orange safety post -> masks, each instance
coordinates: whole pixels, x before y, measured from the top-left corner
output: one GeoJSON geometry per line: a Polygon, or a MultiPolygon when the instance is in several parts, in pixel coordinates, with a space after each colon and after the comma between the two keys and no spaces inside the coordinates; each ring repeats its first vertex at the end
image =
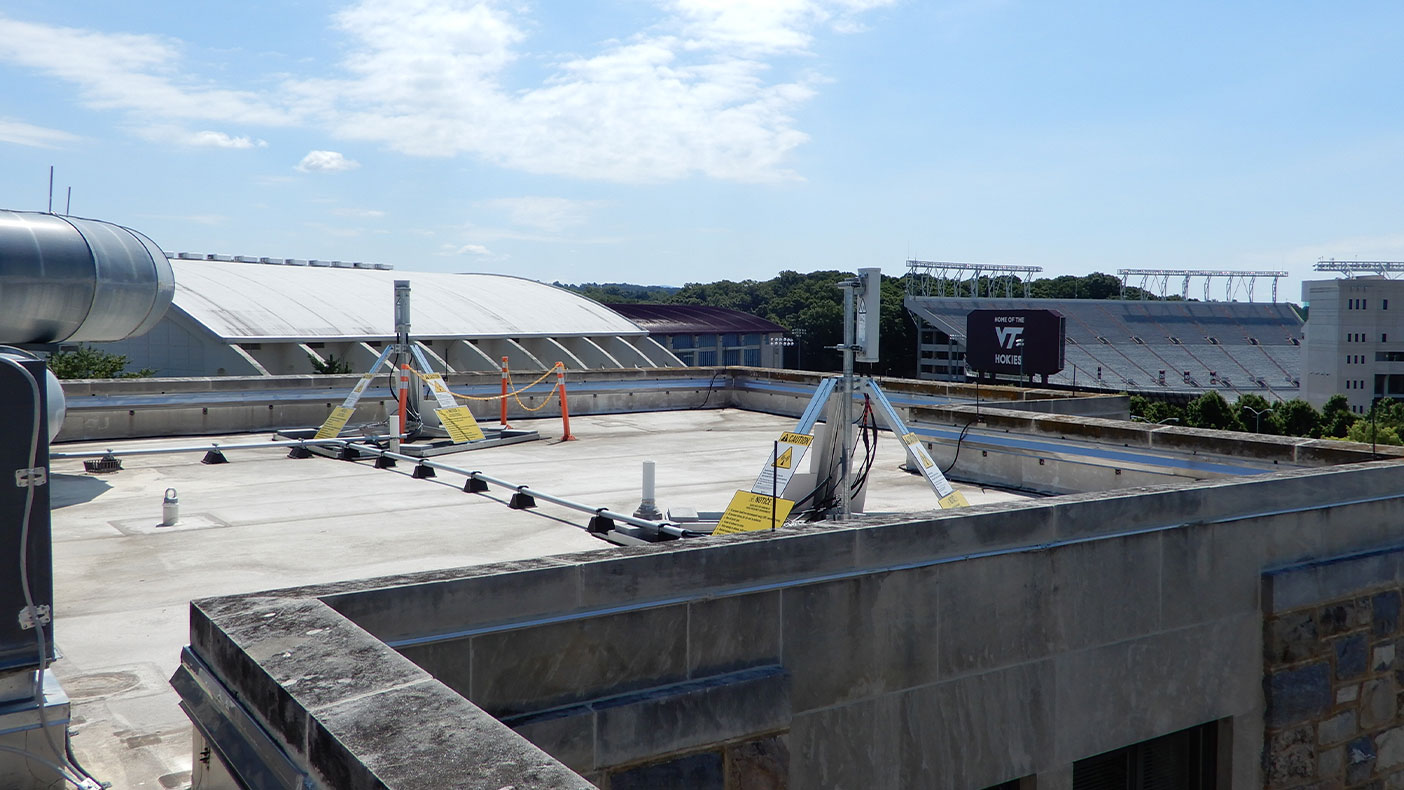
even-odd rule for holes
{"type": "Polygon", "coordinates": [[[563,362],[556,362],[557,383],[561,406],[561,412],[563,423],[563,432],[562,441],[573,440],[576,438],[570,433],[569,413],[567,401],[563,362]]]}
{"type": "Polygon", "coordinates": [[[407,394],[409,386],[409,367],[408,363],[402,363],[399,381],[398,403],[399,417],[399,433],[402,437],[406,435],[407,421],[407,394]]]}
{"type": "Polygon", "coordinates": [[[508,356],[501,356],[501,388],[500,411],[500,423],[503,428],[510,428],[507,418],[508,407],[507,398],[509,390],[509,375],[508,356]]]}

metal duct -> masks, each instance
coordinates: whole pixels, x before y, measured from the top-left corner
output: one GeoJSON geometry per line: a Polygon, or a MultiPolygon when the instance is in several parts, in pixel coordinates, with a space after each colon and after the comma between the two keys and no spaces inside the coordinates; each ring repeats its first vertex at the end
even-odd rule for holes
{"type": "Polygon", "coordinates": [[[166,312],[174,292],[174,276],[163,252],[150,239],[132,230],[101,221],[33,212],[0,210],[0,343],[25,344],[116,341],[149,331],[166,312]]]}

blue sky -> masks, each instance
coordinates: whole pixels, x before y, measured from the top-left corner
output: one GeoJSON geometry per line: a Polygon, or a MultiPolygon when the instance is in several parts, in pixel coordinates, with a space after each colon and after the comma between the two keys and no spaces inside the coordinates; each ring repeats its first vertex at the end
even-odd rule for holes
{"type": "Polygon", "coordinates": [[[1281,295],[1294,300],[1318,258],[1404,260],[1400,194],[1404,185],[1404,5],[1396,2],[1020,2],[1016,0],[635,0],[555,2],[444,0],[130,3],[9,0],[0,17],[0,207],[43,210],[52,163],[58,211],[72,185],[73,212],[141,229],[167,250],[385,262],[406,270],[503,272],[544,280],[659,283],[771,277],[780,270],[881,268],[899,275],[907,258],[1041,265],[1046,276],[1132,268],[1286,269],[1281,295]]]}

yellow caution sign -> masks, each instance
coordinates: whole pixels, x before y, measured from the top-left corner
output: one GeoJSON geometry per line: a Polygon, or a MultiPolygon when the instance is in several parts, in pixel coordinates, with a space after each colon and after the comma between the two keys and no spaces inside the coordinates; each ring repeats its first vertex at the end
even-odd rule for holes
{"type": "Polygon", "coordinates": [[[483,440],[485,436],[468,408],[464,406],[456,406],[452,408],[443,408],[435,410],[435,414],[443,427],[454,443],[460,443],[483,440]]]}
{"type": "Polygon", "coordinates": [[[969,505],[964,496],[954,489],[931,457],[924,444],[914,432],[909,432],[901,436],[910,458],[916,460],[919,469],[937,493],[939,506],[943,508],[961,507],[969,505]]]}
{"type": "Polygon", "coordinates": [[[314,439],[332,439],[337,437],[342,431],[354,412],[354,407],[339,406],[334,408],[331,414],[315,434],[314,439]]]}
{"type": "Polygon", "coordinates": [[[813,441],[812,435],[784,432],[779,439],[778,447],[773,447],[766,464],[752,486],[751,491],[757,494],[783,494],[793,474],[813,441]]]}
{"type": "Polygon", "coordinates": [[[794,502],[781,498],[744,491],[737,491],[712,534],[716,535],[733,534],[742,532],[766,530],[782,525],[792,509],[794,502]]]}

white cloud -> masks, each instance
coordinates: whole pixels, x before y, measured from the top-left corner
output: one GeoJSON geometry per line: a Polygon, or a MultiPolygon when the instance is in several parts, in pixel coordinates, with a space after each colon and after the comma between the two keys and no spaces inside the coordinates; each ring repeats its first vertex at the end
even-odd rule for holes
{"type": "Polygon", "coordinates": [[[479,201],[475,205],[485,209],[504,213],[512,224],[549,232],[557,232],[584,224],[590,213],[601,204],[595,201],[582,201],[552,197],[520,197],[516,198],[501,198],[479,201]]]}
{"type": "Polygon", "coordinates": [[[182,73],[180,43],[160,36],[101,32],[23,22],[0,15],[0,60],[31,68],[78,86],[81,99],[90,107],[148,114],[164,118],[220,120],[275,126],[286,125],[297,121],[290,109],[254,92],[225,89],[204,84],[182,73]]]}
{"type": "Polygon", "coordinates": [[[185,141],[188,145],[236,149],[247,149],[268,147],[265,140],[252,138],[248,136],[232,136],[222,132],[205,130],[191,133],[190,132],[185,141]]]}
{"type": "Polygon", "coordinates": [[[359,162],[345,158],[341,153],[333,151],[317,150],[311,150],[294,168],[302,172],[342,172],[352,170],[360,167],[359,162]]]}
{"type": "Polygon", "coordinates": [[[21,122],[0,119],[0,143],[7,143],[44,148],[54,148],[78,141],[79,137],[71,133],[21,122]]]}
{"type": "MultiPolygon", "coordinates": [[[[605,43],[596,50],[547,63],[548,77],[535,86],[512,85],[509,67],[526,56],[527,31],[546,23],[512,0],[359,0],[333,16],[333,27],[346,36],[343,59],[331,76],[292,75],[264,93],[230,89],[195,80],[183,73],[180,43],[157,36],[107,33],[19,22],[0,16],[0,58],[75,84],[88,106],[181,120],[216,120],[226,124],[316,127],[345,139],[367,141],[415,156],[474,156],[515,171],[622,182],[660,182],[698,175],[736,181],[776,181],[797,177],[785,165],[789,153],[808,139],[793,117],[824,80],[808,70],[817,32],[861,30],[860,15],[897,0],[653,0],[659,14],[653,24],[605,43]]],[[[304,159],[301,170],[346,169],[324,165],[304,159]]]]}
{"type": "Polygon", "coordinates": [[[341,216],[345,216],[366,219],[377,219],[385,217],[385,212],[381,210],[369,209],[341,208],[334,209],[332,213],[341,216]]]}
{"type": "Polygon", "coordinates": [[[468,255],[481,256],[492,256],[493,252],[485,246],[480,244],[466,244],[462,245],[444,244],[439,247],[438,255],[443,256],[468,255]]]}

